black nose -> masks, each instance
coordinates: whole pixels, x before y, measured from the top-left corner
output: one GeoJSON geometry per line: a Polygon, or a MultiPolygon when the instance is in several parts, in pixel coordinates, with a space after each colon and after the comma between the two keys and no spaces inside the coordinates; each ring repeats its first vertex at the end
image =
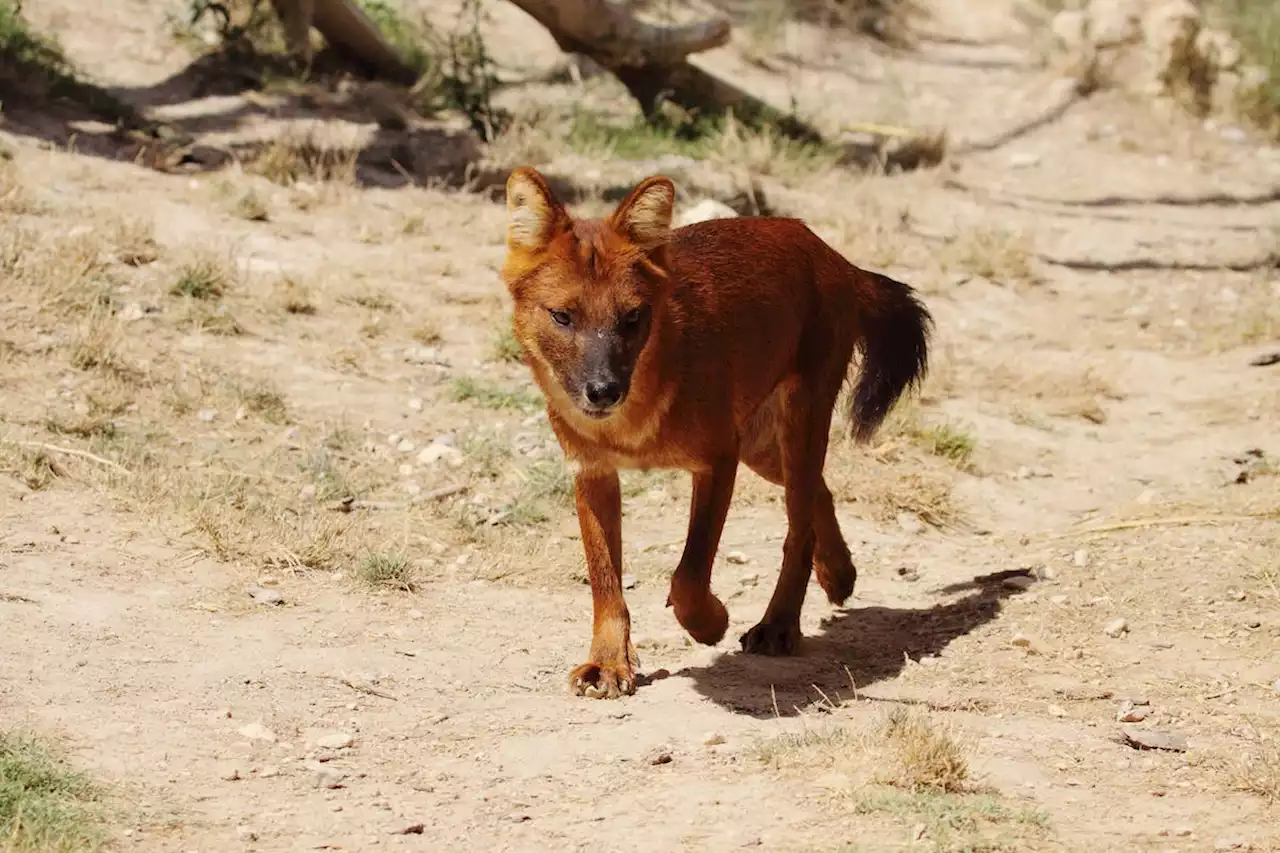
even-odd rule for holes
{"type": "Polygon", "coordinates": [[[593,406],[604,407],[614,405],[622,398],[622,384],[616,380],[608,380],[606,381],[589,381],[585,387],[585,393],[588,400],[593,406]]]}

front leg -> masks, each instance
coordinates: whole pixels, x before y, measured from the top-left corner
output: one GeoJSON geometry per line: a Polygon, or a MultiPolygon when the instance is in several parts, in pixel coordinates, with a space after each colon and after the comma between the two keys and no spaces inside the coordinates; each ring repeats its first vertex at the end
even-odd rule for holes
{"type": "Polygon", "coordinates": [[[673,607],[677,619],[695,640],[703,644],[714,645],[722,639],[728,626],[728,613],[721,601],[711,592],[710,585],[713,563],[734,490],[738,461],[737,455],[731,455],[718,460],[709,470],[693,474],[692,503],[687,538],[680,562],[672,578],[668,604],[673,607]]]}
{"type": "Polygon", "coordinates": [[[605,472],[579,472],[575,478],[575,498],[593,600],[593,633],[589,661],[574,669],[570,675],[570,687],[575,694],[595,698],[614,698],[635,692],[636,653],[630,639],[630,621],[622,590],[621,573],[621,493],[617,470],[605,472]]]}

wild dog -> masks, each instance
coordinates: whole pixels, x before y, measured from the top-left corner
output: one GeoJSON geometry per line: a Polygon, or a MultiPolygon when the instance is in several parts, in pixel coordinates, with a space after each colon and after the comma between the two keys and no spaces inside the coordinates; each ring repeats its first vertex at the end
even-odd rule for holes
{"type": "Polygon", "coordinates": [[[546,399],[548,419],[570,463],[575,466],[575,502],[593,598],[593,631],[589,659],[570,673],[570,688],[581,696],[613,698],[634,692],[638,665],[621,584],[622,544],[619,469],[674,468],[692,472],[692,504],[683,553],[671,579],[667,603],[684,629],[699,643],[715,645],[727,631],[728,611],[710,589],[711,571],[741,463],[784,490],[788,526],[777,584],[762,619],[739,639],[744,652],[783,656],[798,651],[801,608],[812,571],[832,604],[842,604],[852,593],[857,575],[823,474],[832,414],[856,351],[862,358],[848,412],[855,441],[867,443],[901,395],[925,377],[933,319],[910,286],[852,265],[796,218],[754,217],[711,220],[672,230],[675,187],[660,174],[644,179],[602,220],[572,218],[537,171],[522,166],[507,180],[507,252],[501,275],[514,301],[513,332],[546,399]]]}

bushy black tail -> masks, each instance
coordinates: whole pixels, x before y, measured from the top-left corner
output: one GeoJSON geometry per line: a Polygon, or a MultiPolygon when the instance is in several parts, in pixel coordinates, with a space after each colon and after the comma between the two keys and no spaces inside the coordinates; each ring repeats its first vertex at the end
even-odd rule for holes
{"type": "Polygon", "coordinates": [[[861,302],[864,313],[861,323],[863,333],[860,375],[850,403],[850,415],[855,441],[867,443],[903,393],[923,380],[927,372],[929,339],[933,324],[932,316],[917,297],[914,288],[878,273],[859,271],[865,278],[861,285],[869,291],[861,302]]]}

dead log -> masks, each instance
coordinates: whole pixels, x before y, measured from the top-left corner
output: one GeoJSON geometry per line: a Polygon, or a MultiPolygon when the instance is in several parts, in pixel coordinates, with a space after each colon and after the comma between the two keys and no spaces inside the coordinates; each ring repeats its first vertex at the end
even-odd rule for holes
{"type": "Polygon", "coordinates": [[[816,141],[821,138],[817,130],[687,61],[689,56],[729,43],[731,29],[728,19],[718,16],[687,24],[660,25],[643,22],[607,0],[511,0],[517,6],[548,30],[562,50],[587,56],[614,74],[635,98],[646,116],[654,116],[663,98],[699,115],[717,115],[732,111],[737,119],[750,126],[771,125],[792,138],[816,141]]]}
{"type": "Polygon", "coordinates": [[[309,37],[312,26],[321,33],[332,48],[366,66],[383,78],[407,86],[416,83],[417,74],[354,0],[270,0],[283,26],[288,49],[300,61],[309,64],[312,58],[309,37]]]}

